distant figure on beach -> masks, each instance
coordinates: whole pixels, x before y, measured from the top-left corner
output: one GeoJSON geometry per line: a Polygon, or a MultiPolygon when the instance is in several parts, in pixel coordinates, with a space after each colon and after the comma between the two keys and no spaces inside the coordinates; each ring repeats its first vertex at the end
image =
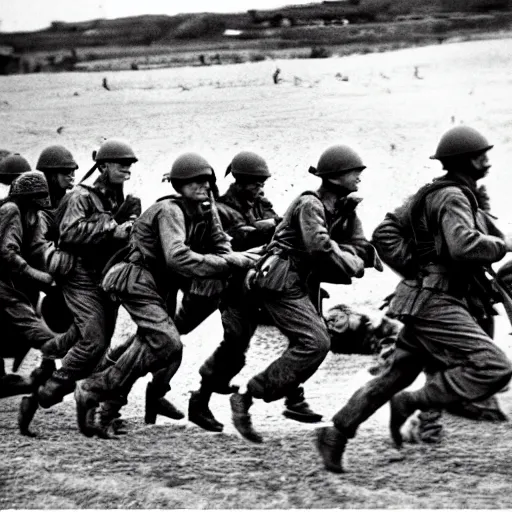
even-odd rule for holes
{"type": "Polygon", "coordinates": [[[104,77],[102,83],[103,88],[109,91],[111,90],[108,84],[107,79],[108,78],[104,77]]]}
{"type": "Polygon", "coordinates": [[[276,68],[275,72],[273,74],[273,80],[275,84],[279,84],[282,80],[279,76],[281,72],[280,68],[276,68]]]}

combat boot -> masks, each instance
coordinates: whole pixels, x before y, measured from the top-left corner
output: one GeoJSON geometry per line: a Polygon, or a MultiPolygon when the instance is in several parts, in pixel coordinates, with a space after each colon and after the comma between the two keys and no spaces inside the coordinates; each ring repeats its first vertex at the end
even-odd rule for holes
{"type": "Polygon", "coordinates": [[[254,430],[249,412],[253,400],[251,395],[247,393],[243,394],[235,393],[230,396],[230,402],[232,413],[232,419],[235,427],[244,438],[255,443],[262,443],[263,441],[261,435],[254,430]]]}
{"type": "Polygon", "coordinates": [[[111,401],[102,402],[96,411],[95,422],[96,435],[101,438],[108,439],[116,438],[127,433],[127,427],[126,422],[122,419],[119,411],[122,406],[126,404],[126,400],[109,400],[111,401]]]}
{"type": "Polygon", "coordinates": [[[214,417],[209,407],[209,401],[211,393],[200,390],[192,392],[189,402],[188,411],[188,419],[205,430],[215,432],[222,432],[224,425],[214,417]]]}
{"type": "Polygon", "coordinates": [[[39,406],[37,395],[35,393],[31,395],[23,397],[21,401],[17,419],[20,433],[22,435],[30,437],[36,437],[36,434],[29,429],[31,423],[39,406]]]}
{"type": "Polygon", "coordinates": [[[390,416],[390,428],[391,436],[395,445],[399,449],[403,445],[403,439],[400,430],[402,426],[406,421],[416,410],[418,408],[416,403],[412,398],[409,392],[403,391],[393,396],[390,401],[390,407],[391,411],[390,416]]]}
{"type": "Polygon", "coordinates": [[[52,375],[43,385],[39,386],[37,392],[39,404],[44,408],[48,408],[62,401],[64,397],[74,391],[76,384],[75,380],[71,380],[59,370],[57,370],[52,375]]]}
{"type": "Polygon", "coordinates": [[[165,416],[172,419],[179,420],[184,418],[184,414],[180,411],[170,402],[163,397],[159,397],[154,391],[154,387],[152,383],[148,383],[146,390],[145,409],[145,417],[144,419],[146,424],[155,424],[157,415],[165,416]]]}
{"type": "Polygon", "coordinates": [[[95,424],[95,419],[96,407],[98,406],[99,402],[96,396],[86,389],[84,381],[77,383],[74,395],[75,396],[77,413],[77,421],[80,432],[87,437],[91,437],[99,433],[95,424]]]}
{"type": "Polygon", "coordinates": [[[285,403],[285,409],[282,414],[286,417],[293,420],[305,423],[319,423],[322,419],[322,415],[313,412],[304,398],[304,391],[302,387],[299,387],[287,396],[285,403]]]}
{"type": "Polygon", "coordinates": [[[343,473],[342,458],[347,442],[347,437],[334,427],[324,427],[317,430],[316,446],[323,460],[325,468],[330,472],[339,473],[343,473]]]}

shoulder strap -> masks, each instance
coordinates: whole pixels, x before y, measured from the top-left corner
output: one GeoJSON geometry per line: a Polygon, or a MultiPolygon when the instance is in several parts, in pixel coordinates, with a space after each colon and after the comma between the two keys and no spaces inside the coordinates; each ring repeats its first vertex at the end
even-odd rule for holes
{"type": "Polygon", "coordinates": [[[462,191],[470,202],[474,217],[475,216],[478,208],[478,202],[474,194],[468,186],[459,183],[453,180],[445,179],[439,179],[421,188],[412,199],[412,204],[409,211],[408,220],[409,228],[413,238],[414,243],[418,248],[421,242],[418,237],[416,228],[420,220],[420,216],[424,208],[427,196],[434,192],[450,186],[456,187],[462,191]]]}

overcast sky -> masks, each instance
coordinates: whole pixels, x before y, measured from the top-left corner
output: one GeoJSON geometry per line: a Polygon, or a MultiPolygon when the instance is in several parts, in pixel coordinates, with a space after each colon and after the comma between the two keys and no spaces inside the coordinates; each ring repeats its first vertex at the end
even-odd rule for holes
{"type": "Polygon", "coordinates": [[[181,0],[30,0],[0,0],[0,30],[4,32],[34,30],[48,27],[52,21],[79,21],[98,18],[112,18],[146,14],[163,14],[172,15],[185,12],[244,12],[252,8],[267,9],[285,5],[311,3],[315,0],[181,0]]]}

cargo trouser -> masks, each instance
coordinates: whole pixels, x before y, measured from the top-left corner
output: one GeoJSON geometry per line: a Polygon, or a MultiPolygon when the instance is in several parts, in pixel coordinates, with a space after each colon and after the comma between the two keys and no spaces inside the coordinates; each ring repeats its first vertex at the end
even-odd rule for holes
{"type": "Polygon", "coordinates": [[[426,369],[431,374],[424,387],[414,393],[419,398],[418,407],[423,410],[444,408],[452,404],[485,400],[506,386],[512,375],[512,366],[506,355],[498,348],[470,314],[461,301],[447,297],[440,297],[422,309],[422,318],[412,318],[406,322],[398,338],[393,360],[387,370],[367,383],[355,393],[333,419],[335,427],[348,437],[353,437],[359,425],[396,394],[414,382],[420,372],[426,369]]]}
{"type": "Polygon", "coordinates": [[[75,267],[62,284],[62,290],[66,303],[74,318],[74,323],[80,334],[76,342],[62,359],[62,365],[57,377],[71,382],[75,382],[86,377],[91,374],[107,351],[115,329],[118,311],[118,307],[101,288],[101,274],[97,271],[85,267],[81,259],[77,258],[75,267]]]}
{"type": "Polygon", "coordinates": [[[300,384],[308,380],[315,372],[325,358],[330,348],[330,339],[325,322],[318,313],[305,290],[296,284],[279,293],[265,290],[259,290],[246,293],[241,291],[228,297],[222,310],[222,321],[224,329],[224,339],[215,351],[199,369],[204,383],[213,391],[227,387],[232,378],[238,374],[245,365],[245,355],[257,326],[258,308],[264,309],[281,332],[288,337],[289,344],[285,352],[262,372],[253,377],[248,384],[248,389],[253,396],[269,402],[281,399],[294,392],[300,384]]]}
{"type": "MultiPolygon", "coordinates": [[[[220,300],[220,296],[207,297],[187,292],[184,293],[181,303],[176,311],[176,292],[173,293],[174,300],[168,298],[167,305],[168,311],[171,316],[175,310],[174,323],[180,335],[185,335],[191,332],[219,308],[220,300]]],[[[152,392],[158,397],[163,397],[170,389],[170,382],[178,370],[181,363],[181,359],[172,361],[170,365],[166,368],[153,372],[152,387],[152,392]]]]}
{"type": "Polygon", "coordinates": [[[0,316],[2,325],[4,328],[4,333],[1,350],[2,357],[14,357],[24,350],[28,351],[30,347],[39,348],[44,344],[54,338],[56,334],[48,328],[44,321],[36,314],[33,303],[29,297],[14,287],[12,283],[0,280],[0,316]],[[11,346],[13,342],[17,346],[11,346]]]}
{"type": "Polygon", "coordinates": [[[121,291],[117,292],[117,297],[138,327],[136,335],[130,338],[129,343],[121,348],[117,355],[118,359],[104,365],[105,369],[95,373],[85,380],[83,388],[93,393],[98,401],[118,400],[122,399],[126,404],[126,398],[136,380],[150,372],[155,372],[170,365],[176,363],[179,368],[182,356],[182,345],[178,331],[174,323],[167,312],[165,301],[158,292],[156,284],[152,274],[144,268],[130,264],[131,268],[127,276],[125,285],[121,285],[121,291]]]}

